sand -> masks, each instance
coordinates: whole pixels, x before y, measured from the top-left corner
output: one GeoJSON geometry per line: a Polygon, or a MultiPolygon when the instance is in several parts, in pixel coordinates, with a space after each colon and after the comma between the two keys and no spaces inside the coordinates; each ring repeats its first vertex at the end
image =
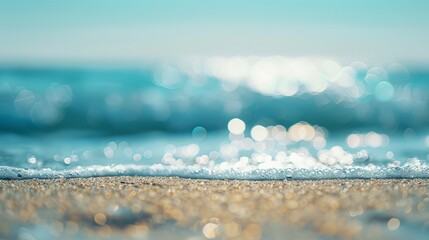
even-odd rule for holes
{"type": "Polygon", "coordinates": [[[429,234],[429,180],[424,179],[400,180],[330,180],[308,181],[250,181],[208,180],[156,177],[104,177],[67,179],[0,181],[0,239],[49,239],[59,238],[68,239],[128,238],[145,239],[210,239],[214,238],[227,239],[287,239],[306,238],[375,239],[379,238],[400,239],[413,233],[418,238],[429,234]]]}

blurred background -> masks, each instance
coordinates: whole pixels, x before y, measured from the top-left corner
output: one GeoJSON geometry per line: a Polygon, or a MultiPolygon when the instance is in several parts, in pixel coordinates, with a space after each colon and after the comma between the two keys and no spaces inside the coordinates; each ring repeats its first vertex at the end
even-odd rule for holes
{"type": "Polygon", "coordinates": [[[81,65],[90,63],[95,64],[140,64],[144,61],[165,60],[176,60],[188,55],[207,56],[264,56],[279,55],[291,57],[313,56],[334,57],[347,62],[360,60],[376,63],[380,61],[399,61],[404,64],[408,63],[423,65],[428,61],[428,46],[429,34],[427,30],[428,15],[426,10],[429,4],[425,0],[401,1],[379,1],[375,2],[367,0],[346,3],[338,0],[332,0],[322,3],[312,0],[296,1],[270,1],[266,2],[230,1],[141,1],[127,0],[119,2],[115,1],[85,1],[79,0],[71,2],[45,1],[32,1],[19,2],[6,0],[0,4],[0,51],[1,61],[6,64],[18,63],[32,65],[51,64],[55,65],[64,64],[81,65]]]}
{"type": "MultiPolygon", "coordinates": [[[[426,130],[429,122],[429,86],[428,82],[429,42],[427,1],[362,1],[354,2],[332,1],[272,1],[266,2],[230,1],[78,1],[69,2],[47,1],[29,1],[21,2],[4,0],[0,4],[0,138],[6,145],[0,152],[3,165],[36,168],[64,168],[71,166],[135,163],[141,160],[145,164],[189,164],[233,162],[247,156],[252,164],[260,164],[256,155],[267,154],[274,158],[281,151],[297,151],[323,162],[320,151],[336,147],[358,159],[376,159],[388,162],[416,157],[426,160],[429,141],[426,130]]],[[[339,162],[328,160],[334,165],[339,162]]]]}

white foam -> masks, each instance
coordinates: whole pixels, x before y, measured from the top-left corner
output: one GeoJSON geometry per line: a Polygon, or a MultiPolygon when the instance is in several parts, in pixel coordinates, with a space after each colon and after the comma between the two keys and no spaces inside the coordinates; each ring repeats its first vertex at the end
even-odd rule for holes
{"type": "Polygon", "coordinates": [[[321,163],[318,165],[302,165],[299,167],[294,166],[293,156],[289,162],[285,161],[284,162],[275,160],[265,161],[259,164],[248,164],[248,159],[241,159],[235,162],[225,162],[212,166],[208,166],[199,164],[187,165],[166,165],[162,164],[144,165],[123,164],[110,166],[94,165],[83,167],[79,166],[73,169],[55,170],[50,168],[36,169],[28,169],[4,166],[0,167],[0,178],[5,179],[60,178],[94,177],[111,176],[174,176],[190,178],[221,179],[275,180],[296,179],[339,179],[362,178],[429,178],[429,165],[418,159],[411,159],[402,165],[389,164],[385,166],[376,166],[373,164],[362,165],[364,166],[334,164],[329,166],[321,163]]]}

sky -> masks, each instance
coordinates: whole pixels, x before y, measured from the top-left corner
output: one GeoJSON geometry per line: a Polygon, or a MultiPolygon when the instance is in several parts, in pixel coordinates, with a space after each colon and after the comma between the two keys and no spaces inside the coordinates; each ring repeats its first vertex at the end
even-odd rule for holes
{"type": "Polygon", "coordinates": [[[389,60],[422,64],[429,64],[429,1],[421,0],[401,1],[397,0],[321,1],[306,0],[298,1],[252,1],[244,0],[228,1],[166,0],[150,1],[124,0],[120,1],[106,0],[83,0],[65,1],[29,0],[25,1],[4,0],[0,2],[0,62],[13,63],[27,62],[31,63],[44,62],[48,63],[69,62],[85,63],[90,62],[136,62],[144,60],[176,59],[188,56],[263,56],[280,55],[293,57],[310,56],[318,56],[352,60],[389,60]]]}

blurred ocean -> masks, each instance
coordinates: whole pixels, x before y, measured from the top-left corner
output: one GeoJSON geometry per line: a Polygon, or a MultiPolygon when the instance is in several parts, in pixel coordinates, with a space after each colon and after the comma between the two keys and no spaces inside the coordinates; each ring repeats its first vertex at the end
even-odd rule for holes
{"type": "Polygon", "coordinates": [[[314,179],[337,178],[429,178],[428,152],[429,142],[429,70],[392,62],[373,64],[358,61],[345,64],[329,59],[319,58],[289,58],[274,56],[270,57],[229,57],[191,58],[168,64],[152,64],[136,67],[84,66],[78,67],[4,65],[0,68],[0,178],[7,179],[131,175],[231,179],[314,179]]]}

